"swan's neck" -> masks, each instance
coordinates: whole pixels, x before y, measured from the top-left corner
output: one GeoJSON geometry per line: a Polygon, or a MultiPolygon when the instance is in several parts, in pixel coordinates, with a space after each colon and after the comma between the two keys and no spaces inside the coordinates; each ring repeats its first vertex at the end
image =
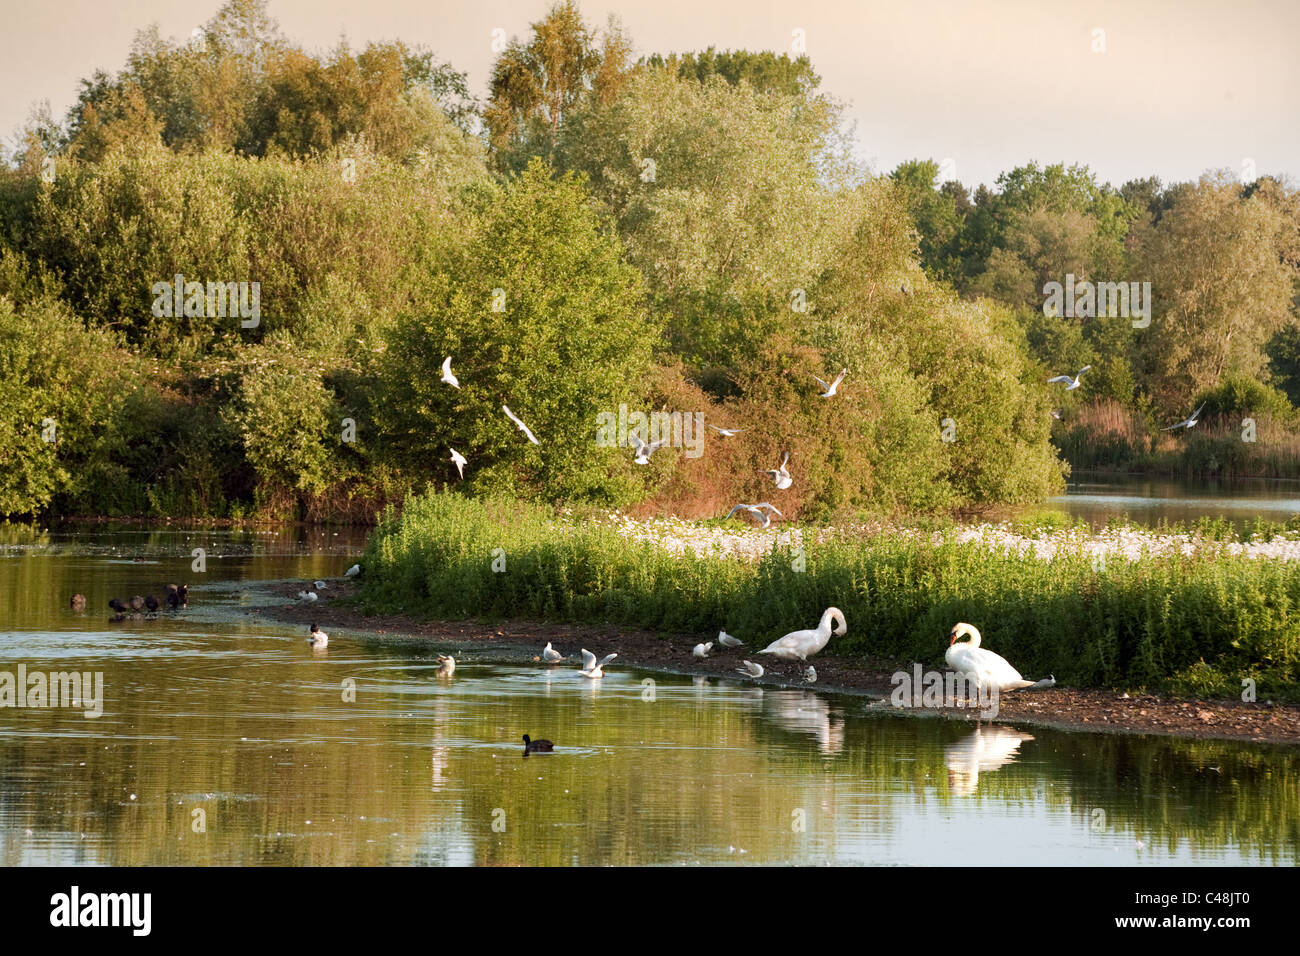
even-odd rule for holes
{"type": "Polygon", "coordinates": [[[832,633],[833,623],[839,615],[836,609],[832,608],[826,610],[821,619],[818,629],[818,633],[832,633]]]}
{"type": "Polygon", "coordinates": [[[981,636],[978,630],[971,628],[966,635],[970,647],[975,648],[979,648],[981,641],[981,636]]]}

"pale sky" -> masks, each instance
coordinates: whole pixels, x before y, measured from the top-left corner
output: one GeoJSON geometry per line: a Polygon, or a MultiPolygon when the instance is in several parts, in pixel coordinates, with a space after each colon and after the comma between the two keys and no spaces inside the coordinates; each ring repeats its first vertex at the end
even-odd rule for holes
{"type": "MultiPolygon", "coordinates": [[[[859,156],[883,173],[909,158],[949,159],[956,178],[971,187],[1030,160],[1086,164],[1113,185],[1153,173],[1166,182],[1194,179],[1207,169],[1252,165],[1261,174],[1300,176],[1300,5],[1291,0],[1100,0],[1088,3],[1050,0],[899,0],[855,3],[842,0],[579,0],[589,24],[603,27],[608,13],[618,13],[639,54],[720,48],[789,51],[799,29],[824,90],[846,101],[856,126],[859,156]],[[1094,29],[1104,30],[1104,52],[1094,52],[1094,29]]],[[[182,39],[216,12],[221,0],[0,0],[0,135],[8,145],[34,103],[48,99],[60,118],[75,99],[77,81],[97,68],[120,70],[135,32],[156,21],[164,36],[182,39]]],[[[270,10],[289,39],[313,50],[327,50],[344,34],[356,50],[372,39],[423,44],[468,76],[477,95],[485,95],[495,27],[522,38],[550,0],[272,0],[270,10]]]]}

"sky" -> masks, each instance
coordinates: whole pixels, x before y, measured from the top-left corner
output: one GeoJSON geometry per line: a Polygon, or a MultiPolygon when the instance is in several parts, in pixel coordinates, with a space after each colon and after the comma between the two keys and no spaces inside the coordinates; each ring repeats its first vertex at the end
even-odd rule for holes
{"type": "MultiPolygon", "coordinates": [[[[1300,8],[1293,0],[1131,0],[1089,2],[1052,0],[894,0],[890,2],[834,0],[578,0],[589,24],[600,27],[613,12],[641,54],[720,48],[793,52],[800,41],[823,79],[822,90],[845,102],[861,159],[880,173],[909,158],[931,158],[943,164],[945,178],[992,185],[999,173],[1030,161],[1083,163],[1113,185],[1154,174],[1166,183],[1194,179],[1207,170],[1226,168],[1239,175],[1286,175],[1300,184],[1300,8]]],[[[97,69],[120,70],[135,32],[156,21],[163,35],[183,39],[215,13],[222,0],[0,0],[0,137],[9,146],[34,105],[46,99],[60,118],[75,99],[78,80],[97,69]]],[[[469,76],[473,90],[484,97],[493,58],[493,30],[522,38],[550,4],[543,0],[271,0],[270,10],[287,38],[311,50],[326,50],[344,36],[356,50],[372,40],[399,40],[425,46],[469,76]]]]}

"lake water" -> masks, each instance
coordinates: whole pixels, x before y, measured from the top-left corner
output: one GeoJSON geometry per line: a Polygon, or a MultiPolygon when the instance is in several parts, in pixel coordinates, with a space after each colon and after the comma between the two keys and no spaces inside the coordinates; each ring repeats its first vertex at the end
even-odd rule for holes
{"type": "Polygon", "coordinates": [[[1135,524],[1151,527],[1161,522],[1190,524],[1201,517],[1217,517],[1233,523],[1241,530],[1257,518],[1283,523],[1300,512],[1300,482],[1268,479],[1206,480],[1184,480],[1160,477],[1092,475],[1078,475],[1069,480],[1066,494],[1048,500],[1046,507],[1086,521],[1096,527],[1103,527],[1110,519],[1127,516],[1135,524]]]}
{"type": "Polygon", "coordinates": [[[362,547],[359,533],[108,529],[39,533],[0,525],[0,670],[103,672],[103,715],[89,720],[83,708],[0,708],[0,861],[7,865],[322,864],[956,864],[1296,864],[1300,859],[1300,748],[970,725],[873,711],[861,697],[651,674],[612,665],[604,681],[587,681],[574,671],[465,651],[452,679],[434,676],[436,647],[335,633],[324,653],[308,648],[302,627],[248,621],[252,582],[338,576],[362,547]],[[160,591],[169,580],[190,582],[190,608],[152,620],[108,624],[108,597],[160,591]],[[557,753],[522,757],[522,733],[555,740],[557,753]],[[207,573],[189,571],[195,547],[207,549],[207,573]],[[67,607],[73,592],[85,593],[91,609],[80,615],[67,607]]]}

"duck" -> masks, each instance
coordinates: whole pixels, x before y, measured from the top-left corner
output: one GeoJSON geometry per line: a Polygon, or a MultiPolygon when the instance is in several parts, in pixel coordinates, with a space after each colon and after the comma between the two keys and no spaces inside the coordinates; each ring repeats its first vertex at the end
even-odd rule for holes
{"type": "Polygon", "coordinates": [[[435,672],[438,677],[451,677],[454,673],[456,665],[454,657],[440,654],[437,658],[439,665],[435,672]]]}
{"type": "Polygon", "coordinates": [[[165,586],[166,594],[166,602],[170,608],[174,610],[180,607],[187,606],[187,601],[188,585],[183,585],[169,584],[165,586]]]}
{"type": "Polygon", "coordinates": [[[121,615],[125,615],[129,609],[122,600],[118,598],[112,598],[108,603],[111,609],[121,615]]]}
{"type": "Polygon", "coordinates": [[[524,734],[522,738],[525,744],[525,756],[533,752],[538,752],[549,753],[554,751],[554,743],[546,739],[531,740],[529,734],[524,734]]]}
{"type": "Polygon", "coordinates": [[[77,593],[72,596],[70,603],[71,609],[78,611],[84,611],[86,606],[86,599],[84,595],[80,593],[77,593]]]}
{"type": "Polygon", "coordinates": [[[603,667],[617,657],[618,653],[611,653],[597,662],[595,655],[586,649],[582,649],[583,663],[580,673],[586,678],[597,679],[603,677],[603,667]]]}
{"type": "Polygon", "coordinates": [[[130,598],[130,605],[132,610],[138,613],[144,610],[145,604],[145,600],[143,596],[139,595],[135,595],[130,598]]]}
{"type": "Polygon", "coordinates": [[[552,647],[552,643],[548,641],[543,650],[542,654],[542,658],[546,663],[551,664],[561,662],[568,659],[552,647]]]}
{"type": "Polygon", "coordinates": [[[145,597],[145,605],[149,613],[156,614],[160,607],[160,603],[154,595],[150,594],[145,597]]]}
{"type": "Polygon", "coordinates": [[[950,645],[945,655],[945,661],[955,671],[972,676],[980,687],[996,687],[999,692],[1004,692],[1038,686],[1050,687],[1055,685],[1054,677],[1037,682],[1025,679],[1005,658],[980,646],[982,637],[978,629],[970,624],[962,622],[955,625],[950,632],[950,645]],[[967,637],[968,641],[961,641],[961,637],[967,637]]]}
{"type": "Polygon", "coordinates": [[[847,625],[843,614],[837,607],[828,607],[824,612],[817,628],[790,632],[757,653],[770,654],[781,660],[792,661],[796,660],[806,662],[807,657],[814,655],[824,648],[832,635],[841,635],[847,632],[847,625]],[[832,628],[833,620],[838,627],[832,628]]]}
{"type": "Polygon", "coordinates": [[[327,633],[319,630],[317,623],[313,623],[310,627],[310,632],[307,641],[314,647],[323,647],[327,646],[329,638],[327,633]]]}

